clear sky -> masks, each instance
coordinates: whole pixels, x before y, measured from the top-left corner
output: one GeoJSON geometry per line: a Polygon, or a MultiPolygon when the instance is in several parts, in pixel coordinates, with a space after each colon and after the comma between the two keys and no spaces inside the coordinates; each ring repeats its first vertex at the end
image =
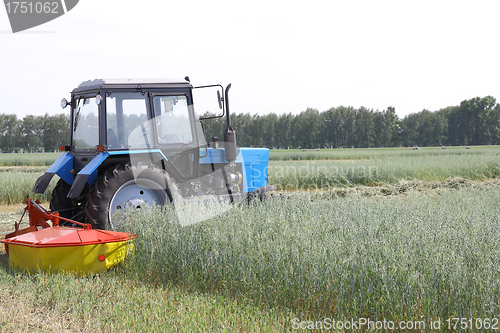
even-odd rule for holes
{"type": "Polygon", "coordinates": [[[500,99],[500,50],[498,44],[500,0],[456,1],[386,1],[314,1],[175,1],[80,0],[77,6],[66,14],[50,22],[23,32],[12,34],[6,11],[0,8],[0,113],[15,113],[21,118],[27,114],[41,115],[68,112],[59,108],[59,101],[82,81],[98,78],[173,78],[189,76],[193,85],[232,83],[230,97],[232,113],[299,113],[309,107],[322,111],[341,105],[382,110],[394,106],[399,117],[426,109],[434,111],[473,97],[491,95],[500,99]]]}

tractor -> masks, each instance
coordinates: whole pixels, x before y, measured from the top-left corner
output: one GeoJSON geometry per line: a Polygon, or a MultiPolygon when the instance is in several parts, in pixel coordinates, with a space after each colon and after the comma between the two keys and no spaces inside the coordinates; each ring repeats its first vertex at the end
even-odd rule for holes
{"type": "Polygon", "coordinates": [[[267,184],[267,174],[269,150],[265,148],[237,148],[235,133],[231,125],[228,95],[231,83],[225,88],[218,84],[194,87],[188,77],[182,79],[96,79],[83,82],[71,92],[71,100],[62,99],[60,107],[70,106],[70,136],[68,145],[58,147],[62,154],[35,183],[33,193],[43,193],[56,173],[60,178],[53,190],[49,209],[67,219],[91,224],[93,228],[113,230],[117,226],[118,214],[128,207],[139,208],[155,205],[174,204],[180,199],[184,202],[216,200],[234,203],[253,198],[261,198],[276,187],[267,184]],[[207,143],[204,122],[226,117],[221,147],[216,136],[207,143]],[[197,96],[213,96],[212,102],[216,112],[204,113],[205,117],[196,116],[194,103],[197,96]],[[204,95],[197,92],[209,92],[204,95]]]}

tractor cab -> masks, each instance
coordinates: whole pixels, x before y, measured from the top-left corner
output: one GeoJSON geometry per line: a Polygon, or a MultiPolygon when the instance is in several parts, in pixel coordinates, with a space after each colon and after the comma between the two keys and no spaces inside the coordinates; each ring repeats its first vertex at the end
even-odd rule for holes
{"type": "MultiPolygon", "coordinates": [[[[71,109],[71,135],[69,151],[82,156],[95,153],[99,148],[120,156],[124,152],[135,154],[145,150],[159,149],[172,163],[170,172],[174,173],[180,179],[187,179],[197,175],[198,167],[200,142],[204,142],[204,134],[197,122],[193,107],[192,86],[185,80],[172,81],[162,80],[157,83],[141,80],[95,80],[84,82],[72,92],[71,109]]],[[[87,161],[84,157],[80,166],[83,167],[87,161]]]]}
{"type": "Polygon", "coordinates": [[[246,148],[237,149],[235,134],[230,124],[228,97],[229,86],[225,89],[219,85],[193,87],[187,77],[183,80],[101,80],[85,81],[72,91],[70,101],[63,99],[60,104],[64,108],[70,105],[70,132],[69,145],[62,147],[64,154],[36,181],[34,193],[43,193],[52,177],[57,174],[60,178],[53,193],[50,209],[65,217],[86,222],[100,229],[114,229],[113,213],[128,206],[137,207],[174,202],[176,198],[190,198],[210,195],[229,198],[232,203],[237,196],[261,195],[271,189],[267,184],[268,149],[246,148]],[[225,116],[227,124],[224,133],[224,148],[207,147],[202,121],[225,116]],[[198,118],[195,113],[192,89],[201,89],[211,92],[216,111],[210,110],[215,116],[207,118],[198,118]]]}

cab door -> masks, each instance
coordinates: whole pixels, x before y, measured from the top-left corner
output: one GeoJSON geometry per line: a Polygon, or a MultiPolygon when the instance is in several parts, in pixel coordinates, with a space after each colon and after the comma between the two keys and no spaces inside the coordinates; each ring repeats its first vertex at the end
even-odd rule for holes
{"type": "Polygon", "coordinates": [[[179,92],[165,93],[160,93],[150,94],[153,107],[153,117],[155,128],[155,141],[162,152],[167,157],[168,163],[176,170],[166,170],[179,182],[185,182],[194,179],[198,176],[199,154],[199,149],[196,135],[195,120],[191,97],[188,92],[179,92]]]}

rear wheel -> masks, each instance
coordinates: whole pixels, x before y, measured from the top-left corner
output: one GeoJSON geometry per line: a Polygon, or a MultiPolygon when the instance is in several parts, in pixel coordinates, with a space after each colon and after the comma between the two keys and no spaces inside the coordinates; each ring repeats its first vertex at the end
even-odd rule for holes
{"type": "Polygon", "coordinates": [[[115,229],[119,220],[117,217],[120,210],[128,207],[141,208],[154,205],[162,205],[172,201],[172,190],[176,191],[177,187],[165,171],[152,165],[148,167],[136,166],[132,166],[128,163],[122,163],[105,171],[103,175],[98,178],[88,194],[85,209],[86,223],[92,224],[94,228],[105,229],[115,229]]]}

